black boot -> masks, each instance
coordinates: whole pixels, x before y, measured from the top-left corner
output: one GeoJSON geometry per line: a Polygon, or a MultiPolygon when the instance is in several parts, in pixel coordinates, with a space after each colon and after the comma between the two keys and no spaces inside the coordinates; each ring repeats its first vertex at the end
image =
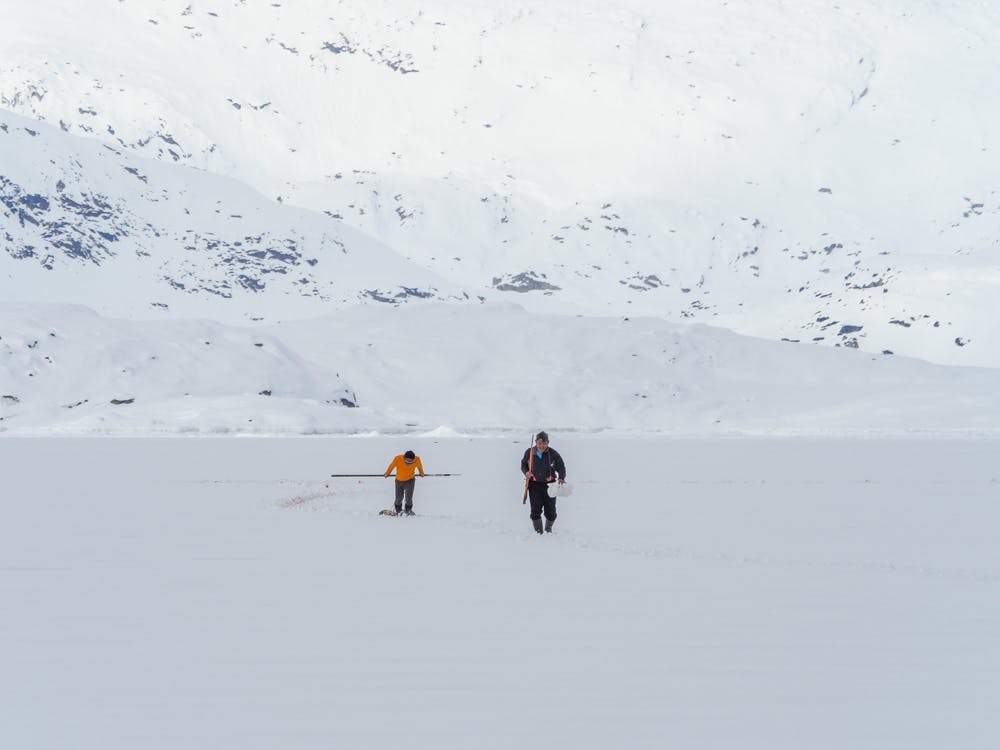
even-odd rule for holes
{"type": "Polygon", "coordinates": [[[543,527],[541,519],[532,519],[533,526],[536,533],[541,534],[543,533],[543,527]]]}
{"type": "Polygon", "coordinates": [[[550,523],[552,522],[546,523],[544,530],[547,534],[552,532],[552,523],[550,523]]]}

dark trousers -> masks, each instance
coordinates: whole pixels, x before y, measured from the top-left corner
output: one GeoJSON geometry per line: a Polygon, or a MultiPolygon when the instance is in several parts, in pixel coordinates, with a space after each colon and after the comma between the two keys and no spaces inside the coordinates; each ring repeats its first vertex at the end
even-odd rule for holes
{"type": "Polygon", "coordinates": [[[549,497],[546,483],[542,482],[530,481],[528,485],[529,500],[531,511],[530,516],[536,529],[541,529],[541,519],[543,512],[546,520],[545,526],[551,528],[557,516],[556,509],[556,499],[549,497]]]}
{"type": "Polygon", "coordinates": [[[397,513],[403,510],[403,502],[405,496],[405,510],[410,511],[413,505],[413,497],[415,485],[415,477],[405,481],[395,480],[395,499],[394,508],[397,513]]]}

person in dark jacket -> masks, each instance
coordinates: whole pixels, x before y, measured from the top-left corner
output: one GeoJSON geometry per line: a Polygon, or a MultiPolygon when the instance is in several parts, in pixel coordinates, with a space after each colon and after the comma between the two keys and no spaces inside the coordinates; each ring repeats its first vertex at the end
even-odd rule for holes
{"type": "Polygon", "coordinates": [[[565,484],[566,472],[564,461],[557,451],[549,447],[549,439],[547,433],[543,431],[537,434],[534,448],[530,448],[525,452],[521,462],[521,470],[526,479],[530,506],[530,516],[535,532],[543,534],[542,515],[544,511],[545,518],[544,532],[551,532],[556,516],[556,499],[548,495],[548,485],[554,482],[565,484]]]}

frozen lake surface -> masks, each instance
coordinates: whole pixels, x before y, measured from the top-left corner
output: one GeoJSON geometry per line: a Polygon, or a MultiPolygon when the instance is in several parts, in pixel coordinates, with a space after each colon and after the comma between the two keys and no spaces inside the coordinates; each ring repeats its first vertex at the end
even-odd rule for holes
{"type": "Polygon", "coordinates": [[[528,439],[290,438],[0,439],[0,602],[0,743],[7,748],[120,750],[174,748],[689,748],[978,750],[1000,744],[995,711],[1000,702],[1000,486],[996,440],[642,439],[552,435],[552,444],[566,459],[573,496],[560,500],[556,534],[540,538],[531,532],[518,464],[528,439]],[[418,479],[414,518],[381,518],[376,513],[391,504],[391,479],[329,479],[331,473],[381,473],[394,455],[412,447],[430,472],[459,472],[462,477],[418,479]]]}

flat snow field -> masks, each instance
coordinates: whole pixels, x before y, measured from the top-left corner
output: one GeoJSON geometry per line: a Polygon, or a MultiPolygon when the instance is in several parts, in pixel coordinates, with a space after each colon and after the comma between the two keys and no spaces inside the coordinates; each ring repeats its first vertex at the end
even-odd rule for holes
{"type": "Polygon", "coordinates": [[[7,438],[0,440],[0,746],[18,750],[208,748],[688,748],[978,750],[1000,746],[1000,495],[999,442],[986,440],[682,439],[563,436],[554,431],[552,444],[566,459],[574,494],[560,501],[555,535],[538,537],[530,530],[518,466],[526,438],[7,438]],[[417,450],[428,472],[460,472],[462,477],[418,479],[415,518],[383,518],[376,513],[391,504],[391,479],[329,479],[331,472],[381,473],[394,453],[417,450]]]}

